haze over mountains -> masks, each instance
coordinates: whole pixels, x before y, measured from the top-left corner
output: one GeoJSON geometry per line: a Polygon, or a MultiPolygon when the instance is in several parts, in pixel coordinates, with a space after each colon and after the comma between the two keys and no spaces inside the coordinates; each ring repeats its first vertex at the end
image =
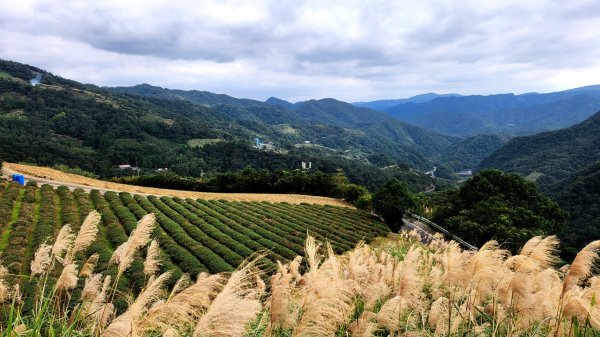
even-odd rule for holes
{"type": "Polygon", "coordinates": [[[361,106],[367,106],[387,113],[407,123],[433,130],[439,133],[462,137],[480,134],[506,134],[511,136],[532,134],[543,131],[553,130],[569,126],[582,121],[600,109],[600,85],[595,85],[557,92],[541,94],[535,93],[530,93],[518,95],[510,94],[461,96],[453,95],[447,96],[434,94],[425,97],[432,99],[418,102],[419,95],[393,106],[379,105],[379,101],[364,103],[354,103],[361,106]]]}

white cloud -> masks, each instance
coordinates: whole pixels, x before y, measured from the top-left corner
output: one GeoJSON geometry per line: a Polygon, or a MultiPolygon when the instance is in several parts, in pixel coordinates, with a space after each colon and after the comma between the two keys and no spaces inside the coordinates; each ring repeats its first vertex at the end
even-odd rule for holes
{"type": "Polygon", "coordinates": [[[600,70],[600,31],[596,29],[600,21],[600,8],[591,1],[400,1],[389,0],[361,1],[220,1],[18,1],[0,0],[0,57],[31,64],[72,79],[102,85],[131,85],[143,82],[173,88],[206,90],[259,99],[276,96],[291,100],[331,97],[349,101],[401,97],[430,91],[469,94],[510,92],[547,91],[594,83],[600,70]]]}

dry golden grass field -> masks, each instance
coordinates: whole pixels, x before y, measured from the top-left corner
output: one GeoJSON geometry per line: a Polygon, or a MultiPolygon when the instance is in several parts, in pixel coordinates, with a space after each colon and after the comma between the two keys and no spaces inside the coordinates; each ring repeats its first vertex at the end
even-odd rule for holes
{"type": "Polygon", "coordinates": [[[41,182],[45,182],[44,180],[66,186],[92,189],[107,190],[137,194],[141,194],[163,196],[170,196],[183,198],[204,199],[221,199],[231,201],[253,201],[286,202],[294,204],[304,203],[348,207],[354,207],[342,200],[326,197],[291,194],[263,194],[241,193],[218,193],[185,191],[145,187],[109,182],[90,178],[78,175],[66,173],[52,168],[4,162],[2,165],[6,173],[19,173],[34,178],[34,180],[41,179],[41,182]]]}

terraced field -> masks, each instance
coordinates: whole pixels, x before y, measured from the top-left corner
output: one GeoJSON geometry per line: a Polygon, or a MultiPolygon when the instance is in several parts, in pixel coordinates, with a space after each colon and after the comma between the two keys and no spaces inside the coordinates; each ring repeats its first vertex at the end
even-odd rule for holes
{"type": "MultiPolygon", "coordinates": [[[[50,237],[55,237],[63,224],[71,224],[76,232],[87,213],[96,208],[102,215],[99,239],[88,249],[87,254],[99,253],[98,270],[111,273],[108,263],[114,249],[126,240],[140,218],[149,213],[156,214],[157,224],[154,234],[163,252],[162,265],[163,270],[175,270],[176,274],[187,273],[194,276],[202,272],[214,273],[232,270],[247,258],[258,251],[268,252],[263,268],[268,269],[274,268],[276,260],[287,261],[304,254],[303,246],[307,233],[321,240],[328,240],[337,254],[351,249],[361,240],[369,241],[388,232],[387,226],[366,212],[354,209],[324,205],[320,205],[192,199],[183,199],[175,197],[148,197],[126,193],[107,192],[103,195],[96,190],[87,193],[80,189],[71,192],[64,186],[55,189],[48,185],[38,187],[32,184],[22,187],[12,183],[0,182],[0,258],[13,274],[29,274],[29,265],[38,246],[50,237]]],[[[144,280],[141,257],[136,260],[127,277],[129,286],[135,286],[137,280],[144,280]]]]}

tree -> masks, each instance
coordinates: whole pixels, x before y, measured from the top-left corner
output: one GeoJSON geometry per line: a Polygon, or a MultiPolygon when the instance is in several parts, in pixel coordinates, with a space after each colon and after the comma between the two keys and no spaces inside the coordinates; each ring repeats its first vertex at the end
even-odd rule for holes
{"type": "Polygon", "coordinates": [[[410,192],[406,183],[393,178],[388,181],[385,185],[373,195],[372,202],[373,208],[376,213],[380,215],[389,226],[392,231],[397,232],[400,228],[402,224],[402,219],[406,211],[417,209],[419,205],[415,196],[410,192]]]}
{"type": "Polygon", "coordinates": [[[444,201],[442,205],[437,205],[434,214],[434,221],[444,225],[450,232],[475,245],[481,245],[489,240],[495,239],[515,252],[528,240],[533,236],[558,234],[567,223],[567,212],[561,209],[556,202],[541,194],[535,184],[514,173],[505,173],[499,170],[483,170],[467,181],[458,191],[448,192],[449,198],[437,198],[444,201]]]}

